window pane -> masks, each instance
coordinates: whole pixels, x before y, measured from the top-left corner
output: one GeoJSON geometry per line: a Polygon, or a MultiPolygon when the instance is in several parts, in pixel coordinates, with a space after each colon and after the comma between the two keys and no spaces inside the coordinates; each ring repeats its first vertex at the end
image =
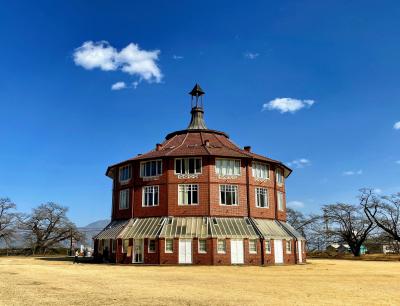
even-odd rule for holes
{"type": "Polygon", "coordinates": [[[175,162],[175,172],[180,174],[182,173],[181,170],[181,164],[182,160],[180,159],[176,159],[175,162]]]}
{"type": "Polygon", "coordinates": [[[160,160],[158,161],[157,162],[157,175],[161,175],[162,173],[162,161],[160,160]]]}
{"type": "Polygon", "coordinates": [[[201,173],[201,160],[202,159],[198,158],[194,161],[196,161],[196,173],[201,173]]]}
{"type": "Polygon", "coordinates": [[[195,173],[195,159],[191,158],[189,160],[189,169],[188,173],[192,174],[195,173]]]}

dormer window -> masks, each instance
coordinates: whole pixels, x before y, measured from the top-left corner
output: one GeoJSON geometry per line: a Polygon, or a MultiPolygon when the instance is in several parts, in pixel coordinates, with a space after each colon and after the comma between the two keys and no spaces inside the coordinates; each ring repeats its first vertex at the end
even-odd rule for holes
{"type": "Polygon", "coordinates": [[[241,167],[240,160],[230,159],[216,159],[215,167],[216,173],[217,174],[221,176],[231,176],[229,175],[235,176],[239,176],[241,172],[240,173],[241,167]]]}
{"type": "Polygon", "coordinates": [[[259,162],[253,162],[252,165],[252,173],[253,177],[257,179],[261,179],[266,180],[264,179],[269,179],[269,165],[265,163],[259,162]]]}
{"type": "Polygon", "coordinates": [[[122,184],[127,183],[131,178],[131,166],[129,165],[125,165],[127,166],[120,167],[119,170],[119,182],[122,184]]]}
{"type": "Polygon", "coordinates": [[[179,158],[175,159],[175,174],[200,174],[202,171],[202,159],[198,157],[192,157],[188,158],[179,158]]]}
{"type": "Polygon", "coordinates": [[[278,185],[283,185],[283,173],[282,169],[278,168],[276,170],[276,181],[278,185]]]}
{"type": "Polygon", "coordinates": [[[141,162],[140,167],[140,177],[153,177],[160,176],[162,173],[162,160],[153,160],[149,161],[141,162]]]}

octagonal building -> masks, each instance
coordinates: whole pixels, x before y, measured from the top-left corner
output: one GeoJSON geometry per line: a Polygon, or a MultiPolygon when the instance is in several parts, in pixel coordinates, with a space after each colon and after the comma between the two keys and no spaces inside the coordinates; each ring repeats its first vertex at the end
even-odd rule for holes
{"type": "Polygon", "coordinates": [[[167,135],[164,141],[155,145],[153,150],[108,167],[106,174],[113,181],[112,204],[112,214],[110,224],[94,237],[95,250],[94,256],[118,263],[147,264],[191,264],[214,265],[241,264],[256,265],[305,263],[305,239],[291,226],[286,221],[285,181],[292,171],[281,162],[252,152],[250,146],[238,147],[225,132],[207,128],[204,119],[203,98],[204,92],[197,83],[190,93],[192,98],[191,119],[189,125],[186,129],[173,132],[167,135]]]}

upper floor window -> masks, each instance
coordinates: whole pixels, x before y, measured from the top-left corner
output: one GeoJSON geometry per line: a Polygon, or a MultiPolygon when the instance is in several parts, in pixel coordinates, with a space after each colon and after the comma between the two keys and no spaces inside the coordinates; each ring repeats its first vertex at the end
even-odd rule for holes
{"type": "Polygon", "coordinates": [[[125,165],[127,166],[120,167],[119,170],[119,181],[120,183],[124,183],[128,182],[131,178],[131,166],[129,165],[125,165]]]}
{"type": "Polygon", "coordinates": [[[282,169],[278,168],[276,170],[276,181],[278,185],[282,185],[283,183],[283,173],[282,169]]]}
{"type": "Polygon", "coordinates": [[[216,159],[215,167],[217,175],[240,175],[241,171],[241,167],[240,160],[230,159],[216,159]]]}
{"type": "Polygon", "coordinates": [[[256,207],[263,208],[267,208],[269,207],[268,198],[268,192],[267,188],[256,187],[256,207]]]}
{"type": "Polygon", "coordinates": [[[192,157],[188,158],[179,158],[175,159],[175,174],[200,174],[202,170],[202,159],[197,157],[192,157]]]}
{"type": "Polygon", "coordinates": [[[124,190],[120,190],[119,203],[119,209],[127,209],[129,206],[129,189],[122,189],[124,190]]]}
{"type": "Polygon", "coordinates": [[[158,206],[159,204],[159,186],[145,186],[144,188],[143,186],[142,205],[143,207],[147,207],[158,206]]]}
{"type": "Polygon", "coordinates": [[[261,179],[269,179],[269,165],[265,163],[257,162],[253,162],[252,165],[252,173],[253,177],[261,179]]]}
{"type": "Polygon", "coordinates": [[[151,177],[158,176],[162,174],[162,160],[153,160],[149,161],[141,162],[140,167],[140,176],[143,177],[151,177]]]}
{"type": "Polygon", "coordinates": [[[234,185],[220,185],[220,204],[223,205],[238,205],[238,186],[234,185]]]}
{"type": "Polygon", "coordinates": [[[198,192],[199,186],[195,184],[181,184],[183,185],[178,185],[178,204],[181,205],[191,205],[198,204],[198,192]]]}
{"type": "Polygon", "coordinates": [[[284,197],[282,192],[278,191],[277,194],[277,199],[278,209],[279,211],[283,211],[284,210],[283,205],[283,203],[284,197]]]}

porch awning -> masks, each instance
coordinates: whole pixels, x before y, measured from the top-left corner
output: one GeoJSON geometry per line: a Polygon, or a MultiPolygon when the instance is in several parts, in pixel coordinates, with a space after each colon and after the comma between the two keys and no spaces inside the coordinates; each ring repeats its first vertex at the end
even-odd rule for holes
{"type": "Polygon", "coordinates": [[[209,225],[209,219],[206,217],[167,217],[164,226],[161,232],[160,237],[165,238],[195,238],[193,237],[201,238],[205,238],[210,237],[209,225]]]}
{"type": "Polygon", "coordinates": [[[259,237],[252,224],[249,218],[223,218],[212,217],[210,220],[211,236],[217,238],[259,238],[259,237]]]}
{"type": "Polygon", "coordinates": [[[116,239],[118,235],[125,227],[129,222],[129,220],[124,220],[120,221],[113,221],[109,224],[98,234],[93,237],[93,239],[99,239],[97,240],[106,239],[116,239]]]}
{"type": "Polygon", "coordinates": [[[126,226],[124,230],[118,235],[118,238],[127,239],[131,238],[135,239],[152,238],[152,239],[158,237],[165,220],[165,218],[161,217],[152,217],[150,218],[138,218],[132,219],[128,226],[126,226]]]}
{"type": "Polygon", "coordinates": [[[305,238],[294,228],[288,223],[286,222],[278,221],[281,226],[291,235],[298,240],[305,240],[305,238]]]}
{"type": "Polygon", "coordinates": [[[292,239],[293,237],[285,231],[283,227],[278,223],[278,221],[266,219],[252,219],[255,225],[261,234],[265,239],[292,239]]]}

